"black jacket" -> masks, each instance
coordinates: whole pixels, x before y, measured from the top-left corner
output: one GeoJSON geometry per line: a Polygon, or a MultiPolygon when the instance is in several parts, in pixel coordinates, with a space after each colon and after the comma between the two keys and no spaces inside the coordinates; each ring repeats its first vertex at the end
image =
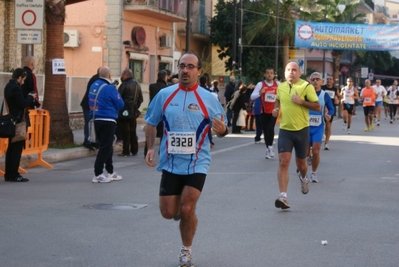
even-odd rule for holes
{"type": "Polygon", "coordinates": [[[143,97],[140,85],[132,78],[127,78],[129,79],[124,80],[120,86],[119,86],[118,90],[125,104],[125,107],[133,108],[134,111],[139,109],[140,106],[143,101],[143,97]]]}
{"type": "Polygon", "coordinates": [[[235,85],[232,83],[230,82],[226,85],[225,90],[224,96],[226,100],[226,104],[231,100],[233,95],[235,91],[235,85]]]}
{"type": "Polygon", "coordinates": [[[157,80],[157,82],[149,85],[149,91],[150,103],[155,96],[161,89],[166,87],[168,86],[166,82],[162,80],[157,80]]]}
{"type": "MultiPolygon", "coordinates": [[[[23,95],[25,97],[30,93],[32,92],[39,93],[35,91],[35,82],[33,76],[34,75],[31,69],[30,68],[25,66],[23,69],[26,73],[27,75],[23,85],[21,86],[23,95]]],[[[40,103],[34,99],[34,101],[30,104],[29,108],[33,109],[36,107],[40,107],[40,103]]]]}
{"type": "MultiPolygon", "coordinates": [[[[27,112],[24,114],[24,109],[30,106],[34,102],[34,98],[30,95],[24,96],[21,87],[16,80],[11,79],[5,87],[4,92],[4,98],[8,105],[9,113],[18,118],[17,122],[21,122],[24,116],[28,127],[30,124],[29,116],[27,116],[27,112]]],[[[4,110],[6,108],[4,102],[4,110]]]]}
{"type": "Polygon", "coordinates": [[[92,76],[87,85],[86,91],[84,96],[83,96],[82,100],[80,104],[82,108],[83,109],[88,111],[89,110],[90,110],[88,102],[88,94],[90,90],[91,85],[97,80],[99,79],[99,75],[97,74],[96,74],[92,76]]]}

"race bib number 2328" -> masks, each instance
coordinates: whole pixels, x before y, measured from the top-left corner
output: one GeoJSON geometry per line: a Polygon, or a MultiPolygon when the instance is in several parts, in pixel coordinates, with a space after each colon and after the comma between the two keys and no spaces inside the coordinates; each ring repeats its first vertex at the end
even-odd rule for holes
{"type": "Polygon", "coordinates": [[[196,137],[195,132],[168,132],[168,153],[171,154],[191,154],[195,153],[196,141],[196,137]]]}

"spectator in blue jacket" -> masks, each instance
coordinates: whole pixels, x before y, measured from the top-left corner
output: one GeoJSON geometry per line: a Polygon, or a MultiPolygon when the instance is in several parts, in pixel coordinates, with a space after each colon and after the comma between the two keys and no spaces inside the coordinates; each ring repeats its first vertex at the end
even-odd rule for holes
{"type": "Polygon", "coordinates": [[[117,181],[123,178],[115,172],[114,172],[112,159],[113,153],[113,144],[117,118],[118,118],[118,111],[124,107],[124,103],[115,85],[112,84],[110,70],[108,67],[101,67],[99,70],[99,79],[94,82],[90,87],[88,98],[90,111],[89,114],[91,119],[94,112],[95,127],[99,148],[94,167],[94,172],[95,176],[91,179],[93,183],[108,183],[112,181],[117,181]],[[106,171],[105,175],[103,172],[104,164],[106,171]],[[94,108],[94,104],[96,103],[95,111],[94,108]]]}

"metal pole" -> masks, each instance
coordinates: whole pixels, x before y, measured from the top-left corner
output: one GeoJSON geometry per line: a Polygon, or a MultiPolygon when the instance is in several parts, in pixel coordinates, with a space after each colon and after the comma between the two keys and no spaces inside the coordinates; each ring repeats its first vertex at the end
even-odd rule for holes
{"type": "Polygon", "coordinates": [[[236,10],[237,0],[234,0],[233,3],[233,41],[232,45],[233,51],[232,60],[233,74],[235,77],[236,59],[236,40],[237,36],[236,35],[237,27],[236,23],[237,21],[236,14],[236,10]]]}
{"type": "Polygon", "coordinates": [[[276,13],[276,36],[275,59],[275,69],[276,77],[278,77],[278,53],[279,47],[278,49],[279,32],[279,8],[280,0],[277,0],[276,13]]]}
{"type": "Polygon", "coordinates": [[[323,67],[322,65],[323,69],[323,75],[324,81],[326,81],[325,66],[325,52],[326,52],[324,48],[323,51],[323,67]]]}
{"type": "Polygon", "coordinates": [[[242,6],[243,0],[240,0],[240,12],[239,29],[239,40],[238,44],[239,48],[238,63],[239,61],[238,66],[239,70],[238,77],[240,80],[242,73],[242,34],[243,16],[243,8],[242,6]]]}
{"type": "Polygon", "coordinates": [[[191,25],[191,21],[190,23],[191,17],[191,0],[187,0],[187,11],[186,18],[187,16],[186,27],[186,52],[189,52],[190,50],[190,43],[191,25]]]}

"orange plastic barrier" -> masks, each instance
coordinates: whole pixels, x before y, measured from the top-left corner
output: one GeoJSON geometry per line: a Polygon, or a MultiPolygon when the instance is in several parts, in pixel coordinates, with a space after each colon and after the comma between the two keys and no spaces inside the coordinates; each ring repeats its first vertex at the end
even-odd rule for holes
{"type": "MultiPolygon", "coordinates": [[[[29,110],[30,126],[27,131],[27,139],[25,142],[25,148],[22,153],[22,155],[28,155],[37,154],[38,158],[34,161],[26,166],[29,168],[36,166],[43,166],[51,169],[54,167],[47,162],[43,160],[43,153],[48,147],[49,142],[50,124],[50,113],[46,110],[29,110]]],[[[0,157],[6,153],[8,145],[8,138],[0,139],[0,157]]],[[[28,172],[19,166],[19,172],[25,174],[28,172]]],[[[4,169],[0,171],[0,175],[4,177],[4,169]]]]}

